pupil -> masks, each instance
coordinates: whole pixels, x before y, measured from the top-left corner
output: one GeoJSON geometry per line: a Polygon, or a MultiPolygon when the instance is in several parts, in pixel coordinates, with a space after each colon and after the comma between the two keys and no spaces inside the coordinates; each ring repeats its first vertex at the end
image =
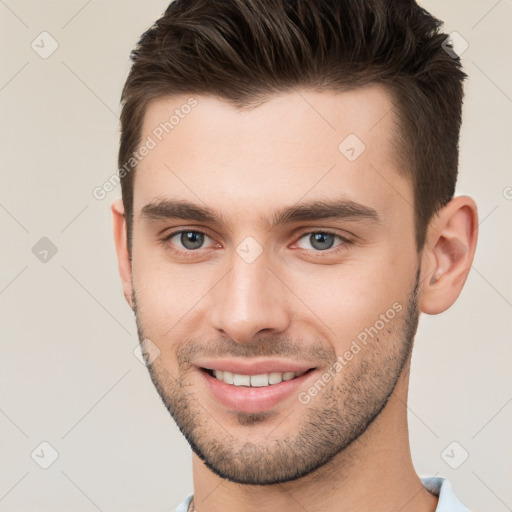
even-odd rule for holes
{"type": "Polygon", "coordinates": [[[190,249],[197,249],[202,245],[204,236],[203,234],[195,232],[183,232],[181,235],[181,242],[185,248],[190,249]]]}
{"type": "Polygon", "coordinates": [[[316,233],[311,235],[310,236],[311,242],[313,247],[317,249],[322,250],[328,249],[332,247],[334,240],[332,235],[325,233],[316,233]],[[328,247],[323,246],[321,245],[326,243],[326,239],[330,239],[330,243],[327,242],[328,247]],[[321,246],[317,246],[318,242],[321,246]]]}

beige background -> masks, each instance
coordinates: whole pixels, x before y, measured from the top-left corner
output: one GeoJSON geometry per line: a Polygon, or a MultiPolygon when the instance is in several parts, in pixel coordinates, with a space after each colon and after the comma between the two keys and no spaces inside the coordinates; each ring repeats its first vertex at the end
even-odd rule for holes
{"type": "MultiPolygon", "coordinates": [[[[161,403],[145,369],[133,354],[137,341],[134,319],[123,298],[116,265],[109,205],[121,193],[118,187],[100,202],[91,193],[116,171],[120,91],[129,68],[129,53],[143,31],[163,12],[168,1],[0,1],[1,68],[0,73],[1,164],[0,219],[2,243],[0,273],[1,348],[0,359],[0,511],[170,511],[192,488],[190,450],[161,403]],[[45,30],[59,43],[55,52],[45,60],[30,47],[34,39],[39,51],[51,49],[51,40],[37,37],[45,30]],[[58,252],[41,262],[48,241],[39,242],[43,236],[51,240],[58,252]],[[60,455],[46,470],[39,465],[51,462],[52,450],[45,441],[60,455]]],[[[511,0],[459,1],[428,0],[423,5],[445,21],[448,32],[456,31],[470,44],[462,57],[469,76],[461,150],[461,177],[458,191],[472,195],[480,206],[481,232],[475,263],[461,297],[449,311],[434,317],[422,316],[413,365],[410,404],[411,443],[418,474],[448,476],[460,498],[475,510],[494,512],[512,510],[511,464],[512,388],[510,326],[512,299],[511,274],[512,122],[511,0]],[[460,463],[466,451],[470,457],[456,469],[449,467],[460,463]]]]}

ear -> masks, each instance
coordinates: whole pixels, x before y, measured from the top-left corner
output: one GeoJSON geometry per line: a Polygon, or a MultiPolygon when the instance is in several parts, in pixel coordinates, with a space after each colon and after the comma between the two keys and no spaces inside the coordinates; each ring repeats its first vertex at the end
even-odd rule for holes
{"type": "Polygon", "coordinates": [[[134,306],[132,299],[133,287],[132,280],[131,263],[127,243],[126,223],[124,207],[122,200],[118,199],[112,203],[111,208],[113,216],[113,226],[115,243],[116,247],[118,266],[121,278],[124,295],[132,310],[134,306]]]}
{"type": "Polygon", "coordinates": [[[426,242],[422,253],[421,290],[419,305],[421,311],[428,314],[438,314],[449,308],[457,299],[462,289],[472,265],[477,242],[478,224],[478,217],[476,204],[470,197],[460,196],[453,199],[439,211],[430,224],[427,230],[426,242]]]}

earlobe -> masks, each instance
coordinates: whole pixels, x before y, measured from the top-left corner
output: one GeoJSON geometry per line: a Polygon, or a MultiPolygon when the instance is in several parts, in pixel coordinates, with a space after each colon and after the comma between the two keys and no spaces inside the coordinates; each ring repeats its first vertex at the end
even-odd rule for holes
{"type": "Polygon", "coordinates": [[[478,226],[477,207],[473,200],[466,196],[460,196],[455,198],[442,208],[428,229],[427,239],[422,258],[422,272],[423,276],[420,303],[420,310],[425,313],[432,314],[438,314],[449,308],[457,300],[471,268],[476,247],[478,226]]]}
{"type": "Polygon", "coordinates": [[[131,265],[130,256],[127,245],[127,240],[126,225],[124,208],[121,198],[112,203],[111,209],[113,216],[113,230],[117,256],[118,266],[122,283],[123,291],[125,298],[133,311],[134,307],[133,300],[133,289],[131,265]]]}

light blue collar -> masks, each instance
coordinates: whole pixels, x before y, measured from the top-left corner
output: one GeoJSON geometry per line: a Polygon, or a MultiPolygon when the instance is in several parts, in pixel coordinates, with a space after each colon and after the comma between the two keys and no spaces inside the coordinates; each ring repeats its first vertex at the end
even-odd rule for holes
{"type": "Polygon", "coordinates": [[[455,495],[452,489],[450,482],[446,479],[439,477],[421,478],[421,480],[427,490],[439,496],[436,512],[470,512],[468,508],[461,503],[455,495]]]}

